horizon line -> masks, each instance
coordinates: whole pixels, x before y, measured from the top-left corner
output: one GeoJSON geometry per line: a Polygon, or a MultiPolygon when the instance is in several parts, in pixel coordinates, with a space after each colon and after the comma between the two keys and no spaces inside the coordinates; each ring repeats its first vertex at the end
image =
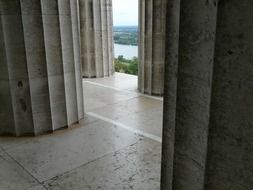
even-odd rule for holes
{"type": "Polygon", "coordinates": [[[113,25],[113,27],[117,27],[130,26],[139,26],[137,25],[113,25]]]}

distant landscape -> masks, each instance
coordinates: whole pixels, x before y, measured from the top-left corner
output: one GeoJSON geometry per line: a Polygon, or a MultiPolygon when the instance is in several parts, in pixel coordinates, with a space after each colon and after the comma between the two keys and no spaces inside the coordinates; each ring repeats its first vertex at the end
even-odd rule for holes
{"type": "Polygon", "coordinates": [[[115,45],[115,52],[119,51],[120,50],[116,48],[121,48],[122,55],[120,54],[116,57],[114,62],[115,64],[115,68],[116,72],[120,72],[134,75],[138,75],[138,60],[137,55],[138,35],[138,26],[115,26],[114,29],[114,43],[119,45],[115,45]],[[136,56],[130,57],[125,57],[135,51],[136,49],[136,56]]]}
{"type": "Polygon", "coordinates": [[[114,26],[114,41],[116,44],[127,45],[137,46],[138,44],[138,26],[114,26]]]}

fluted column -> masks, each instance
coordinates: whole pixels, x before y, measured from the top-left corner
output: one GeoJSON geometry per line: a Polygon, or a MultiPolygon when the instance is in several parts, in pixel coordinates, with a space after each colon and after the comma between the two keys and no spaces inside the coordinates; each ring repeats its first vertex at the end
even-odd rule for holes
{"type": "Polygon", "coordinates": [[[253,156],[253,69],[253,11],[253,2],[246,0],[239,1],[233,0],[228,1],[220,1],[218,11],[217,32],[215,57],[212,92],[211,110],[207,160],[206,179],[205,190],[222,190],[226,189],[237,190],[251,190],[253,183],[253,166],[252,162],[253,156]]]}
{"type": "Polygon", "coordinates": [[[165,93],[163,137],[163,147],[162,180],[163,184],[161,186],[163,190],[175,189],[178,190],[202,190],[204,185],[205,167],[205,162],[207,150],[207,145],[208,133],[211,90],[213,59],[215,43],[216,17],[217,6],[215,2],[198,0],[194,1],[181,0],[179,12],[179,1],[171,1],[173,6],[168,5],[168,16],[173,17],[167,19],[167,28],[172,27],[166,32],[173,32],[167,34],[166,47],[166,54],[165,93]],[[179,38],[178,45],[175,41],[178,35],[174,32],[178,32],[179,38]],[[166,177],[173,177],[173,180],[168,178],[166,182],[166,177]],[[172,149],[172,152],[167,151],[172,149]],[[180,20],[178,19],[180,13],[180,20]]]}
{"type": "Polygon", "coordinates": [[[164,91],[164,103],[163,107],[164,111],[163,124],[162,152],[161,175],[161,190],[172,190],[173,174],[174,152],[175,132],[176,122],[177,88],[177,83],[178,61],[179,39],[179,30],[180,8],[180,1],[176,0],[169,0],[166,6],[167,9],[166,14],[166,47],[165,52],[166,56],[165,61],[166,65],[165,66],[164,91]]]}
{"type": "Polygon", "coordinates": [[[165,55],[164,51],[165,43],[165,24],[166,4],[166,0],[147,0],[145,1],[139,0],[139,31],[139,62],[138,87],[140,92],[152,95],[162,95],[164,90],[164,67],[165,55]]]}
{"type": "Polygon", "coordinates": [[[89,78],[96,77],[103,77],[112,75],[114,72],[113,58],[114,60],[113,40],[112,36],[113,32],[112,19],[112,0],[80,0],[80,4],[81,44],[81,58],[83,74],[82,75],[89,78]]]}
{"type": "Polygon", "coordinates": [[[78,121],[83,115],[81,81],[78,66],[78,54],[73,53],[79,51],[78,45],[74,46],[76,42],[75,35],[78,35],[78,29],[73,22],[76,18],[71,17],[77,10],[70,4],[71,0],[37,0],[33,1],[27,0],[23,1],[15,0],[6,1],[0,0],[1,27],[0,38],[3,40],[1,44],[1,61],[0,65],[8,74],[4,75],[0,80],[6,85],[1,85],[1,104],[7,101],[4,105],[6,109],[1,110],[1,121],[0,134],[7,134],[18,135],[32,134],[36,135],[68,126],[78,121]],[[6,97],[8,93],[12,99],[6,97]]]}
{"type": "Polygon", "coordinates": [[[163,190],[222,190],[226,189],[245,190],[252,190],[253,176],[252,158],[253,140],[252,136],[253,132],[253,82],[252,78],[253,74],[252,57],[253,47],[252,18],[253,3],[247,0],[239,1],[218,1],[205,1],[200,0],[192,2],[181,0],[179,12],[179,1],[171,1],[168,6],[166,52],[166,58],[164,118],[161,188],[163,190]],[[178,47],[176,41],[177,37],[176,32],[179,36],[178,47]],[[218,9],[218,17],[216,13],[218,9]]]}
{"type": "Polygon", "coordinates": [[[79,121],[82,117],[83,118],[84,113],[83,102],[83,96],[82,83],[81,60],[80,41],[80,29],[79,10],[79,1],[77,0],[72,0],[70,1],[71,11],[71,20],[72,26],[73,42],[74,54],[75,66],[74,64],[75,70],[76,85],[77,101],[78,113],[78,117],[79,121]]]}

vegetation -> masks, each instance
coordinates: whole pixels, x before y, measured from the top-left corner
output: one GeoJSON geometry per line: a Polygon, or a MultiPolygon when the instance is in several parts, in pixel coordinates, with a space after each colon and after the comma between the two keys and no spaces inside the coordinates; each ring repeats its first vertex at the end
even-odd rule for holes
{"type": "Polygon", "coordinates": [[[134,46],[138,45],[138,27],[136,26],[118,26],[114,27],[114,41],[116,44],[129,45],[134,45],[134,46]]]}
{"type": "Polygon", "coordinates": [[[115,58],[115,71],[118,72],[130,74],[134,75],[138,75],[138,59],[139,58],[135,57],[131,60],[126,59],[121,55],[119,56],[117,57],[119,58],[115,58]]]}

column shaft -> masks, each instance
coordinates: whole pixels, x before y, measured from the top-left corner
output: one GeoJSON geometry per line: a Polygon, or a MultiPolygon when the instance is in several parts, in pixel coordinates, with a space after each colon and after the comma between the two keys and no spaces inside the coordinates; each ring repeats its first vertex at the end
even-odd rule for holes
{"type": "Polygon", "coordinates": [[[89,77],[87,78],[96,77],[100,77],[109,76],[114,73],[114,68],[113,63],[114,55],[112,33],[113,35],[112,20],[112,0],[80,0],[80,8],[81,30],[81,50],[83,77],[89,77]]]}
{"type": "Polygon", "coordinates": [[[179,51],[178,73],[177,90],[176,120],[175,139],[174,169],[173,174],[173,188],[180,190],[202,190],[204,184],[205,162],[207,150],[207,143],[209,120],[209,113],[211,94],[212,73],[213,65],[213,59],[215,43],[216,17],[217,13],[217,5],[212,1],[204,1],[200,0],[194,1],[181,0],[180,15],[179,51]]]}
{"type": "Polygon", "coordinates": [[[93,11],[94,7],[94,1],[92,0],[80,0],[80,9],[81,39],[81,53],[83,74],[82,75],[89,78],[97,76],[96,75],[95,55],[94,26],[97,23],[94,23],[94,15],[93,11]]]}
{"type": "Polygon", "coordinates": [[[43,0],[42,3],[43,26],[44,32],[45,49],[47,62],[48,75],[48,79],[50,95],[51,109],[53,129],[57,129],[67,125],[67,121],[66,98],[65,91],[64,76],[62,54],[61,48],[62,48],[61,40],[60,27],[59,15],[58,4],[58,0],[43,0]]]}
{"type": "Polygon", "coordinates": [[[0,134],[12,134],[15,130],[13,109],[12,105],[12,101],[10,83],[9,71],[8,70],[5,44],[2,23],[2,17],[0,14],[0,99],[1,103],[0,110],[0,118],[1,124],[6,127],[0,127],[0,134]]]}
{"type": "Polygon", "coordinates": [[[207,160],[206,179],[205,190],[222,190],[226,189],[237,190],[251,190],[253,186],[253,166],[252,162],[253,156],[253,69],[253,15],[253,2],[246,0],[238,1],[233,0],[229,1],[220,1],[218,12],[217,32],[213,82],[212,93],[211,112],[207,160]]]}
{"type": "Polygon", "coordinates": [[[140,0],[139,3],[139,39],[139,79],[138,86],[139,90],[143,93],[158,95],[162,95],[163,93],[164,68],[165,54],[165,28],[166,0],[152,0],[142,1],[140,0]]]}
{"type": "Polygon", "coordinates": [[[96,15],[94,18],[94,26],[95,44],[95,49],[96,55],[95,53],[96,76],[99,77],[103,77],[104,75],[103,57],[103,53],[102,36],[102,28],[101,21],[102,23],[101,12],[101,1],[99,0],[94,0],[94,15],[96,15]]]}
{"type": "Polygon", "coordinates": [[[178,31],[177,18],[172,11],[178,9],[179,1],[174,4],[168,5],[167,23],[166,58],[165,90],[163,144],[161,189],[192,190],[222,190],[226,189],[239,190],[252,190],[253,178],[253,169],[252,165],[253,151],[252,137],[253,131],[253,90],[253,67],[252,63],[253,57],[253,35],[252,31],[253,3],[246,0],[239,2],[235,0],[227,1],[219,1],[218,14],[216,18],[217,1],[196,1],[192,2],[181,0],[180,9],[179,53],[177,65],[177,47],[175,31],[178,31]]]}
{"type": "Polygon", "coordinates": [[[24,36],[23,35],[24,40],[26,61],[28,72],[29,85],[30,89],[32,115],[34,128],[34,133],[39,134],[44,131],[48,131],[52,130],[52,123],[50,107],[49,95],[48,76],[45,51],[45,46],[43,30],[43,25],[41,5],[40,1],[33,1],[25,0],[21,2],[21,13],[22,21],[24,36]]]}
{"type": "Polygon", "coordinates": [[[70,5],[70,0],[49,0],[37,1],[23,0],[24,1],[12,0],[8,1],[0,0],[0,10],[1,18],[0,37],[4,41],[0,44],[2,49],[0,66],[7,71],[8,75],[3,75],[0,82],[6,85],[1,85],[1,103],[6,100],[6,94],[10,94],[11,99],[8,99],[6,106],[6,111],[0,110],[1,118],[4,122],[0,129],[1,134],[23,135],[28,134],[32,134],[36,135],[68,126],[78,121],[82,116],[82,105],[77,106],[77,100],[81,105],[80,96],[81,98],[82,87],[76,76],[80,75],[80,70],[78,70],[78,53],[74,54],[74,51],[78,52],[78,45],[74,46],[76,42],[73,33],[78,33],[78,28],[72,23],[76,18],[71,17],[71,12],[75,11],[75,8],[71,9],[70,5]],[[9,123],[12,116],[14,123],[9,123]],[[7,119],[2,119],[5,115],[7,119]],[[2,93],[3,89],[6,93],[2,93]]]}
{"type": "Polygon", "coordinates": [[[74,53],[73,42],[73,37],[72,28],[71,17],[70,0],[58,0],[59,16],[60,25],[61,43],[62,57],[63,65],[64,79],[65,93],[66,99],[67,121],[67,125],[70,125],[78,121],[78,116],[76,86],[75,65],[74,53]]]}
{"type": "Polygon", "coordinates": [[[172,190],[173,172],[174,149],[175,133],[176,122],[177,88],[178,61],[179,39],[179,30],[180,8],[180,1],[176,0],[172,0],[167,3],[166,20],[166,29],[167,35],[166,40],[165,59],[165,63],[164,94],[164,112],[163,123],[163,133],[162,154],[161,177],[161,189],[172,190]]]}
{"type": "MultiPolygon", "coordinates": [[[[10,106],[12,107],[14,126],[10,127],[14,130],[9,131],[9,126],[1,126],[3,132],[7,131],[17,135],[28,134],[34,131],[32,113],[30,89],[27,61],[25,46],[24,34],[22,20],[22,14],[20,1],[5,1],[1,0],[0,3],[2,31],[3,36],[2,37],[4,45],[4,51],[2,51],[6,53],[6,62],[5,64],[8,70],[9,83],[11,99],[11,104],[8,105],[8,109],[3,110],[3,119],[7,115],[11,114],[10,106]]],[[[1,99],[1,103],[4,102],[5,99],[1,99]]],[[[1,88],[1,95],[4,94],[1,88]]]]}
{"type": "Polygon", "coordinates": [[[178,14],[173,15],[173,10],[178,12],[179,6],[178,0],[169,10],[172,12],[167,14],[173,18],[168,18],[167,28],[172,27],[166,32],[172,32],[167,35],[166,46],[166,52],[168,55],[166,61],[167,68],[172,69],[166,73],[165,87],[171,89],[166,89],[164,109],[164,138],[171,138],[163,140],[163,154],[168,154],[170,155],[163,155],[162,174],[162,189],[193,190],[202,190],[204,185],[205,169],[205,162],[207,150],[207,144],[209,120],[209,109],[211,94],[212,71],[215,40],[216,20],[216,16],[217,8],[215,3],[210,1],[207,2],[200,0],[190,2],[185,0],[181,0],[180,9],[180,31],[178,29],[178,14]],[[177,43],[174,41],[178,31],[179,31],[179,51],[177,51],[177,43]],[[171,177],[173,173],[173,179],[168,179],[170,182],[164,182],[166,176],[171,177]],[[178,66],[177,63],[177,56],[178,58],[178,66]],[[169,153],[168,150],[173,150],[169,153]]]}
{"type": "Polygon", "coordinates": [[[79,11],[78,0],[73,0],[69,3],[71,3],[71,21],[72,25],[73,43],[74,53],[75,67],[76,87],[77,100],[78,114],[78,120],[79,120],[84,117],[83,116],[84,114],[83,99],[82,80],[81,70],[80,47],[80,39],[79,20],[79,11]]]}

